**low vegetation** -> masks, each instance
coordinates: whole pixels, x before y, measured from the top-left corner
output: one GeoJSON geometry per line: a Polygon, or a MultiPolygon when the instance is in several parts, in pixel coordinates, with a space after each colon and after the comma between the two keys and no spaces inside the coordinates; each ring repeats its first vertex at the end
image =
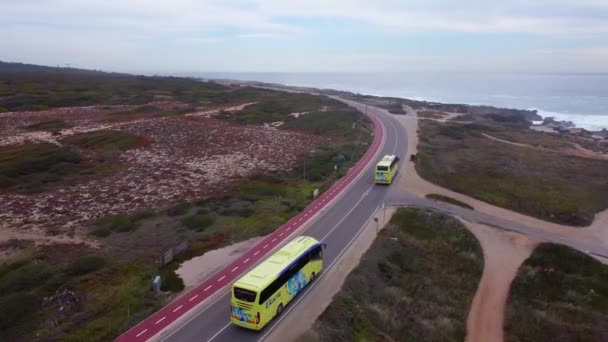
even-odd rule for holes
{"type": "Polygon", "coordinates": [[[20,191],[25,192],[37,192],[41,191],[45,185],[59,180],[66,175],[77,171],[82,160],[78,154],[65,147],[60,147],[53,144],[45,143],[25,143],[25,144],[5,146],[0,150],[0,189],[8,189],[15,188],[20,191]]]}
{"type": "Polygon", "coordinates": [[[274,92],[268,90],[246,87],[228,87],[212,82],[201,82],[195,79],[174,77],[149,77],[115,73],[108,73],[71,68],[59,68],[0,62],[0,106],[6,111],[37,110],[45,110],[50,108],[98,105],[146,105],[161,96],[185,103],[191,106],[197,106],[205,104],[223,104],[241,100],[248,101],[262,97],[274,92]]]}
{"type": "Polygon", "coordinates": [[[608,266],[587,255],[564,246],[546,244],[540,246],[523,265],[512,285],[507,307],[505,333],[507,341],[608,341],[608,266]]]}
{"type": "Polygon", "coordinates": [[[428,194],[424,197],[434,200],[443,202],[454,205],[473,210],[474,208],[468,204],[447,196],[439,194],[428,194]]]}
{"type": "Polygon", "coordinates": [[[400,208],[363,257],[359,265],[347,278],[343,287],[309,332],[300,337],[300,341],[374,341],[379,340],[394,341],[463,341],[465,336],[466,316],[483,270],[483,258],[481,249],[477,241],[460,222],[453,218],[430,210],[400,208]]]}
{"type": "Polygon", "coordinates": [[[608,207],[608,183],[605,176],[605,171],[608,167],[608,161],[578,157],[544,150],[515,146],[489,139],[481,133],[491,134],[502,131],[500,127],[487,123],[461,124],[420,121],[421,141],[416,159],[416,167],[421,176],[437,184],[493,204],[557,223],[581,226],[589,225],[593,221],[594,214],[608,207]]]}
{"type": "Polygon", "coordinates": [[[62,142],[67,144],[86,149],[101,151],[109,151],[126,150],[138,146],[144,142],[143,138],[127,132],[112,130],[101,130],[97,131],[80,133],[62,139],[62,142]]]}
{"type": "Polygon", "coordinates": [[[111,215],[100,218],[97,222],[96,227],[91,233],[97,237],[106,237],[115,232],[129,232],[135,230],[139,227],[139,222],[142,220],[154,217],[155,213],[148,211],[141,211],[131,215],[119,214],[111,215]]]}
{"type": "MultiPolygon", "coordinates": [[[[32,252],[23,256],[22,261],[11,261],[0,267],[0,340],[48,338],[69,341],[106,341],[111,340],[169,301],[184,288],[184,283],[175,272],[181,262],[227,244],[270,233],[309,204],[315,189],[325,190],[351,167],[365,151],[372,138],[369,122],[360,114],[333,100],[323,97],[304,94],[289,94],[249,87],[231,86],[174,77],[149,77],[102,73],[68,68],[48,68],[17,64],[0,63],[0,106],[9,111],[38,110],[45,108],[100,105],[137,105],[124,110],[98,109],[95,114],[104,122],[183,114],[199,106],[211,108],[257,102],[234,116],[224,113],[223,119],[237,123],[258,125],[280,117],[286,129],[318,134],[322,145],[298,161],[296,169],[267,173],[240,180],[231,187],[219,190],[215,189],[203,199],[174,204],[157,212],[119,213],[99,218],[90,229],[90,237],[99,240],[102,250],[61,244],[62,252],[48,253],[49,246],[31,246],[32,252]],[[167,250],[187,241],[190,247],[163,268],[158,267],[160,258],[167,250]],[[155,295],[150,290],[150,282],[155,275],[162,275],[162,294],[155,295]],[[288,114],[307,112],[296,119],[288,114]],[[24,310],[18,303],[30,304],[24,310]]],[[[71,176],[88,175],[97,177],[114,172],[124,166],[119,157],[121,152],[148,143],[140,137],[123,130],[103,130],[56,138],[64,147],[48,144],[29,144],[5,147],[0,154],[0,182],[3,189],[23,188],[41,174],[60,172],[57,186],[73,182],[71,176]]],[[[69,123],[48,121],[33,124],[25,129],[57,131],[68,127],[69,123]]]]}
{"type": "Polygon", "coordinates": [[[47,120],[49,121],[44,121],[37,123],[28,125],[25,127],[27,130],[38,131],[44,131],[57,132],[63,129],[69,128],[73,126],[73,125],[63,120],[47,120]]]}

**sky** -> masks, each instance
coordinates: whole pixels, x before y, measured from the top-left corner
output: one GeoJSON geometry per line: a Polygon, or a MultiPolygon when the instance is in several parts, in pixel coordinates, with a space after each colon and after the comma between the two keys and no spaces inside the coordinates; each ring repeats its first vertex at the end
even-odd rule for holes
{"type": "Polygon", "coordinates": [[[48,65],[63,65],[112,71],[151,73],[208,72],[367,72],[424,71],[505,72],[608,72],[608,0],[349,0],[112,0],[96,1],[74,0],[0,0],[0,60],[48,65]]]}

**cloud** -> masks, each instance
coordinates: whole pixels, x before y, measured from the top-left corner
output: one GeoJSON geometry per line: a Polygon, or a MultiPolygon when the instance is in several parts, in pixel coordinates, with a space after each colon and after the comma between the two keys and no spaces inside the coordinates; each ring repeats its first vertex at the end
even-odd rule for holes
{"type": "MultiPolygon", "coordinates": [[[[454,33],[491,40],[493,34],[533,37],[544,42],[546,49],[557,39],[588,39],[587,46],[567,46],[557,56],[581,68],[608,69],[608,60],[601,44],[596,43],[608,35],[608,0],[521,0],[499,1],[475,0],[255,0],[110,0],[101,1],[81,0],[1,0],[0,8],[0,59],[47,64],[75,63],[83,67],[98,67],[101,62],[104,67],[127,71],[134,68],[159,69],[173,65],[194,70],[321,70],[370,69],[387,70],[442,66],[460,69],[467,67],[476,56],[471,52],[455,56],[453,51],[446,51],[442,54],[432,51],[409,52],[395,51],[391,46],[367,48],[362,42],[359,53],[316,45],[314,33],[331,41],[335,32],[331,24],[317,27],[318,22],[336,22],[336,26],[348,22],[362,31],[370,32],[379,39],[396,36],[407,44],[407,37],[418,34],[433,37],[438,41],[454,33]],[[306,53],[286,53],[282,44],[306,42],[306,53]]],[[[523,55],[515,53],[502,56],[499,52],[474,65],[485,68],[516,68],[520,62],[530,67],[545,67],[541,60],[548,57],[542,54],[523,55]]],[[[547,65],[566,68],[567,64],[552,59],[547,65]]]]}

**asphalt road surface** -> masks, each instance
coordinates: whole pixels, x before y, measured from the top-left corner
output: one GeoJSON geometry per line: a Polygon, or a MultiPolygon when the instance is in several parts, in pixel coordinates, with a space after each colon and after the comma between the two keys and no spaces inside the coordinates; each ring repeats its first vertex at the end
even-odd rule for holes
{"type": "MultiPolygon", "coordinates": [[[[328,209],[302,233],[316,238],[326,243],[327,248],[324,254],[325,270],[326,272],[331,266],[347,248],[364,226],[378,206],[384,201],[391,187],[377,185],[373,184],[373,161],[367,169],[363,170],[363,176],[353,182],[349,189],[345,190],[343,197],[328,209]]],[[[260,332],[256,332],[237,327],[230,323],[230,290],[225,290],[223,295],[207,306],[195,315],[188,321],[163,337],[163,341],[253,341],[262,340],[273,328],[278,322],[277,318],[273,321],[260,332]]],[[[404,130],[400,129],[399,123],[391,116],[376,108],[368,107],[369,112],[376,114],[381,121],[385,128],[385,143],[378,155],[377,159],[386,154],[395,154],[403,158],[407,150],[407,141],[404,130]]],[[[307,287],[295,300],[286,307],[284,314],[298,314],[294,307],[306,305],[307,287]]]]}

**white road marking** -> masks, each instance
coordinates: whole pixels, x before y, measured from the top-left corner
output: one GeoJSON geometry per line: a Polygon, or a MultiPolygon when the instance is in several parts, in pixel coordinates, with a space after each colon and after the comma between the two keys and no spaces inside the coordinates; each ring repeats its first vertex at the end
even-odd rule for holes
{"type": "Polygon", "coordinates": [[[246,262],[250,261],[250,258],[247,258],[246,261],[245,259],[243,263],[248,263],[246,262]]]}
{"type": "Polygon", "coordinates": [[[195,295],[188,300],[191,301],[198,297],[198,294],[195,295]]]}
{"type": "Polygon", "coordinates": [[[165,320],[166,316],[163,317],[156,322],[155,324],[158,324],[164,320],[165,320]]]}
{"type": "Polygon", "coordinates": [[[181,305],[172,311],[174,312],[174,313],[179,310],[184,306],[182,305],[181,305]]]}
{"type": "Polygon", "coordinates": [[[209,342],[216,338],[219,335],[229,326],[231,325],[231,322],[227,322],[229,323],[227,324],[220,330],[215,334],[207,340],[209,342]]]}
{"type": "Polygon", "coordinates": [[[341,224],[358,206],[369,193],[374,186],[374,184],[372,184],[365,192],[361,197],[359,200],[347,213],[327,234],[320,240],[323,241],[341,224]]]}
{"type": "Polygon", "coordinates": [[[148,329],[144,329],[144,330],[140,332],[140,333],[135,336],[138,337],[145,333],[148,329]]]}
{"type": "Polygon", "coordinates": [[[259,250],[257,251],[253,254],[254,256],[258,254],[260,251],[259,250]]]}
{"type": "Polygon", "coordinates": [[[270,241],[273,242],[274,242],[278,239],[276,238],[274,238],[270,241]]]}
{"type": "Polygon", "coordinates": [[[231,272],[235,272],[239,267],[237,266],[235,267],[231,270],[231,272]]]}
{"type": "Polygon", "coordinates": [[[268,247],[268,244],[265,244],[263,247],[264,249],[268,247]]]}
{"type": "Polygon", "coordinates": [[[212,286],[213,285],[210,285],[206,287],[203,291],[205,291],[209,290],[212,286]]]}
{"type": "Polygon", "coordinates": [[[285,233],[282,232],[278,235],[281,236],[285,233]]]}
{"type": "Polygon", "coordinates": [[[225,275],[223,276],[219,279],[216,281],[221,282],[226,276],[225,275]]]}

